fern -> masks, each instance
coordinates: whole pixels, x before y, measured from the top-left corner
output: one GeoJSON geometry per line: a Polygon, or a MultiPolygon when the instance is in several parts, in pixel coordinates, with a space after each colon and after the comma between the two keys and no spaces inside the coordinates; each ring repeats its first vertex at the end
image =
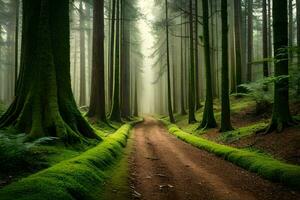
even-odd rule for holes
{"type": "Polygon", "coordinates": [[[43,164],[42,155],[33,151],[33,148],[42,145],[51,143],[57,140],[57,138],[51,137],[47,137],[39,139],[33,142],[24,142],[26,138],[26,134],[19,134],[15,135],[8,133],[0,132],[0,171],[3,173],[14,171],[31,169],[36,168],[43,164]]]}

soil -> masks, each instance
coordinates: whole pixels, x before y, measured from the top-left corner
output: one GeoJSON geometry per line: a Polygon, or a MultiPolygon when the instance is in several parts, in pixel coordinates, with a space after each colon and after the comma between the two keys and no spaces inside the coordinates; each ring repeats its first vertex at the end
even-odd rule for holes
{"type": "MultiPolygon", "coordinates": [[[[286,129],[281,133],[274,132],[269,134],[254,134],[250,136],[243,138],[232,143],[224,143],[227,145],[240,148],[247,148],[249,147],[254,148],[269,154],[273,156],[278,159],[283,160],[289,163],[294,164],[300,165],[300,123],[298,126],[290,127],[286,129]]],[[[268,123],[271,117],[271,115],[267,112],[260,115],[256,115],[255,111],[255,107],[250,106],[243,109],[238,113],[233,113],[231,119],[233,126],[237,128],[248,126],[255,124],[259,122],[264,122],[268,123]]],[[[220,135],[219,129],[212,129],[203,135],[204,138],[218,142],[217,139],[220,135]]],[[[290,105],[292,116],[300,115],[300,102],[295,102],[290,105]]]]}
{"type": "Polygon", "coordinates": [[[255,199],[274,200],[285,200],[300,199],[300,194],[278,184],[272,183],[263,179],[256,175],[240,168],[224,160],[181,141],[169,134],[163,125],[154,119],[148,118],[143,122],[134,128],[134,143],[133,150],[130,161],[131,169],[132,199],[159,200],[179,200],[183,199],[200,200],[251,200],[255,199]]]}

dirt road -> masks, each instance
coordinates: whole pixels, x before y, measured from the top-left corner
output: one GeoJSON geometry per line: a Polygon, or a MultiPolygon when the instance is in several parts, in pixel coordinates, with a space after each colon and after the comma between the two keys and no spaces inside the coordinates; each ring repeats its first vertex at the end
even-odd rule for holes
{"type": "Polygon", "coordinates": [[[149,200],[182,200],[186,199],[201,200],[251,200],[255,199],[264,200],[285,200],[300,199],[300,194],[279,185],[265,180],[224,160],[206,152],[198,149],[177,139],[168,133],[164,127],[159,122],[149,118],[134,128],[134,149],[131,158],[131,174],[133,193],[133,198],[149,200]]]}

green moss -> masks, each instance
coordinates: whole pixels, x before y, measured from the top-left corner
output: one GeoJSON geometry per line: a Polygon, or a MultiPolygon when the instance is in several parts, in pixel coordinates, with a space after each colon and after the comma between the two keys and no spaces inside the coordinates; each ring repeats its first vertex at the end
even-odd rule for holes
{"type": "Polygon", "coordinates": [[[177,126],[166,121],[162,121],[168,126],[170,133],[176,136],[180,139],[198,148],[205,150],[225,159],[245,169],[255,173],[265,178],[275,182],[279,182],[285,185],[296,189],[300,189],[300,166],[288,164],[263,154],[256,152],[245,150],[235,148],[224,145],[218,144],[214,142],[189,134],[179,129],[177,126]]]}
{"type": "Polygon", "coordinates": [[[110,180],[107,181],[103,187],[105,188],[99,192],[101,193],[95,193],[98,195],[98,199],[109,199],[126,200],[130,199],[131,189],[130,191],[129,178],[129,157],[132,150],[133,144],[133,142],[132,137],[128,139],[128,143],[123,155],[119,162],[108,172],[110,178],[111,176],[110,180]]]}
{"type": "Polygon", "coordinates": [[[74,158],[60,163],[49,168],[10,185],[0,190],[0,199],[5,200],[13,199],[26,200],[45,200],[49,199],[64,200],[85,199],[86,200],[95,198],[91,195],[98,186],[100,188],[107,176],[106,172],[112,167],[115,162],[122,154],[123,149],[126,145],[127,139],[131,125],[123,125],[116,133],[109,136],[99,145],[74,158]]]}
{"type": "Polygon", "coordinates": [[[242,138],[255,134],[256,132],[265,128],[268,124],[264,122],[261,122],[256,124],[244,127],[239,128],[232,131],[226,132],[221,134],[217,139],[217,141],[226,142],[230,143],[241,139],[242,138]]]}

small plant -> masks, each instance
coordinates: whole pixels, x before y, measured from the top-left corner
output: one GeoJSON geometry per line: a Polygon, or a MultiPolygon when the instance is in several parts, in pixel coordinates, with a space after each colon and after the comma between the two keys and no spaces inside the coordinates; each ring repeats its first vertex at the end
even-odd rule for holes
{"type": "Polygon", "coordinates": [[[39,139],[33,142],[25,142],[26,134],[19,134],[15,135],[10,133],[0,132],[0,170],[2,173],[14,171],[25,170],[32,169],[41,166],[43,163],[41,157],[41,155],[32,150],[36,147],[40,145],[47,144],[56,140],[56,138],[51,137],[47,137],[39,139]]]}
{"type": "Polygon", "coordinates": [[[256,110],[255,115],[260,115],[265,113],[270,110],[273,102],[273,89],[271,89],[271,85],[275,80],[274,76],[269,78],[267,78],[259,80],[255,82],[240,85],[239,88],[240,93],[236,94],[239,96],[247,96],[253,98],[256,103],[256,110]]]}

